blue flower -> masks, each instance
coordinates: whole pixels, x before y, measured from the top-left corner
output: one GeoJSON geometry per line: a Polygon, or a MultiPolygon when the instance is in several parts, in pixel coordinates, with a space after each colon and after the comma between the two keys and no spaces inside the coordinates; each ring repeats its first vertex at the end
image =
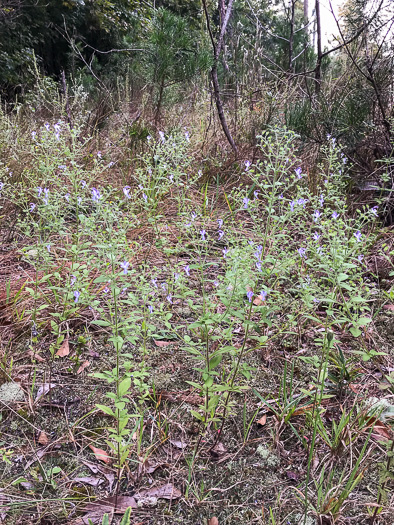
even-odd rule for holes
{"type": "Polygon", "coordinates": [[[262,301],[265,301],[268,294],[268,292],[264,290],[261,290],[260,292],[260,296],[262,301]]]}
{"type": "Polygon", "coordinates": [[[245,164],[245,171],[248,171],[250,167],[251,163],[248,159],[244,164],[245,164]]]}
{"type": "Polygon", "coordinates": [[[206,237],[206,232],[204,229],[200,231],[201,236],[203,241],[204,241],[206,240],[205,235],[206,237]]]}
{"type": "Polygon", "coordinates": [[[314,232],[313,237],[315,241],[318,241],[320,237],[320,235],[316,232],[314,232]]]}
{"type": "Polygon", "coordinates": [[[247,292],[247,297],[250,303],[252,300],[252,298],[254,294],[253,291],[252,292],[251,290],[247,292]]]}
{"type": "Polygon", "coordinates": [[[357,242],[361,242],[361,239],[362,235],[360,231],[358,231],[354,233],[354,235],[356,238],[357,242]]]}
{"type": "Polygon", "coordinates": [[[148,308],[151,314],[153,313],[153,306],[151,305],[149,305],[148,308]]]}
{"type": "Polygon", "coordinates": [[[84,188],[86,185],[87,184],[85,180],[82,180],[81,183],[82,188],[84,188]]]}
{"type": "Polygon", "coordinates": [[[107,286],[103,289],[103,292],[107,294],[110,290],[109,289],[107,286]]]}
{"type": "Polygon", "coordinates": [[[257,261],[259,262],[256,262],[256,267],[259,272],[262,272],[262,266],[261,262],[257,261]]]}
{"type": "Polygon", "coordinates": [[[147,196],[144,192],[143,194],[143,198],[146,203],[148,201],[148,197],[147,196]]]}
{"type": "Polygon", "coordinates": [[[186,265],[184,268],[184,270],[188,277],[189,275],[190,277],[190,269],[189,265],[186,265]]]}
{"type": "Polygon", "coordinates": [[[306,249],[304,248],[300,248],[297,250],[301,258],[306,258],[306,249]]]}
{"type": "Polygon", "coordinates": [[[298,167],[295,171],[296,174],[298,179],[301,179],[303,177],[302,172],[302,168],[300,167],[298,167]]]}
{"type": "Polygon", "coordinates": [[[130,192],[131,187],[130,186],[126,186],[123,188],[123,192],[126,198],[129,199],[131,198],[131,196],[129,192],[130,192]]]}
{"type": "Polygon", "coordinates": [[[165,142],[165,137],[164,132],[160,131],[159,130],[159,135],[161,142],[165,142]]]}
{"type": "Polygon", "coordinates": [[[254,198],[257,199],[258,197],[259,192],[260,191],[256,190],[254,192],[254,198]]]}
{"type": "Polygon", "coordinates": [[[219,230],[218,233],[219,236],[218,237],[219,242],[224,235],[224,232],[221,230],[219,230]]]}
{"type": "Polygon", "coordinates": [[[92,188],[92,198],[93,202],[98,203],[101,198],[101,195],[98,189],[94,188],[92,188]]]}
{"type": "Polygon", "coordinates": [[[36,206],[34,203],[30,203],[29,209],[31,213],[32,212],[33,212],[36,206]]]}
{"type": "Polygon", "coordinates": [[[226,248],[225,247],[222,251],[224,258],[226,258],[228,253],[229,253],[229,250],[226,248]]]}
{"type": "Polygon", "coordinates": [[[370,213],[376,216],[377,218],[378,216],[378,206],[374,206],[374,207],[370,209],[370,213]]]}
{"type": "Polygon", "coordinates": [[[37,187],[38,197],[42,196],[41,195],[43,190],[42,191],[42,187],[37,187]]]}
{"type": "Polygon", "coordinates": [[[128,261],[123,261],[125,262],[121,262],[120,265],[123,270],[124,275],[127,275],[128,271],[129,263],[128,261]]]}
{"type": "Polygon", "coordinates": [[[32,135],[32,139],[35,140],[36,140],[36,135],[37,135],[36,131],[34,131],[30,134],[32,135]]]}
{"type": "Polygon", "coordinates": [[[75,283],[77,279],[75,275],[73,273],[71,276],[70,282],[70,286],[73,286],[75,283]]]}
{"type": "Polygon", "coordinates": [[[294,201],[291,201],[289,204],[291,213],[292,212],[294,211],[294,206],[297,204],[296,201],[292,200],[294,201]]]}
{"type": "Polygon", "coordinates": [[[186,131],[185,133],[185,137],[187,142],[190,142],[190,136],[188,132],[186,131]]]}
{"type": "Polygon", "coordinates": [[[320,206],[323,206],[324,202],[324,196],[325,195],[321,194],[319,201],[320,206]]]}
{"type": "Polygon", "coordinates": [[[217,219],[219,229],[222,228],[223,224],[223,220],[221,219],[217,219]]]}
{"type": "Polygon", "coordinates": [[[74,302],[77,303],[79,299],[80,295],[80,292],[79,291],[75,291],[73,292],[74,298],[74,302]]]}
{"type": "Polygon", "coordinates": [[[171,293],[170,295],[169,293],[166,298],[169,303],[172,304],[173,304],[172,297],[171,293]]]}
{"type": "Polygon", "coordinates": [[[248,207],[249,200],[246,196],[243,200],[244,209],[247,209],[248,207]]]}
{"type": "Polygon", "coordinates": [[[158,288],[157,281],[157,279],[153,279],[153,277],[151,281],[153,285],[155,288],[158,288]]]}
{"type": "Polygon", "coordinates": [[[313,213],[313,218],[314,222],[318,222],[319,218],[320,218],[321,214],[319,210],[315,210],[314,215],[313,213]]]}
{"type": "Polygon", "coordinates": [[[332,217],[335,221],[339,216],[339,215],[335,210],[332,214],[332,217]]]}
{"type": "Polygon", "coordinates": [[[45,246],[47,247],[46,248],[49,253],[51,250],[51,245],[49,244],[45,246]]]}
{"type": "Polygon", "coordinates": [[[358,254],[358,261],[361,263],[363,261],[364,255],[360,254],[359,256],[358,254]]]}
{"type": "Polygon", "coordinates": [[[175,273],[174,276],[175,283],[178,279],[179,279],[180,275],[179,273],[175,273]]]}

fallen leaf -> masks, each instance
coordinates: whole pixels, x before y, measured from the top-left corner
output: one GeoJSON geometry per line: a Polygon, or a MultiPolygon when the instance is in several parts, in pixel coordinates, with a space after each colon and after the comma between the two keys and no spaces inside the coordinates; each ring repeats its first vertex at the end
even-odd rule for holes
{"type": "Polygon", "coordinates": [[[100,356],[100,354],[92,349],[90,349],[88,353],[88,355],[94,358],[99,358],[100,356]]]}
{"type": "Polygon", "coordinates": [[[257,425],[258,424],[262,426],[264,426],[266,423],[267,415],[265,414],[257,421],[257,425]]]}
{"type": "Polygon", "coordinates": [[[98,500],[87,504],[84,510],[88,512],[96,512],[103,511],[101,512],[106,513],[112,512],[116,514],[123,514],[130,507],[136,510],[137,504],[135,498],[130,496],[118,496],[116,503],[117,505],[115,509],[115,505],[116,496],[111,497],[98,500]]]}
{"type": "Polygon", "coordinates": [[[70,522],[69,521],[70,525],[89,525],[93,522],[93,525],[101,525],[103,521],[104,514],[109,514],[109,523],[111,523],[113,519],[114,509],[107,507],[103,507],[93,511],[89,512],[83,516],[76,519],[70,522]]]}
{"type": "Polygon", "coordinates": [[[228,452],[227,451],[227,450],[221,442],[218,442],[214,447],[209,450],[214,457],[219,458],[228,452]]]}
{"type": "Polygon", "coordinates": [[[296,481],[298,481],[300,477],[300,475],[292,471],[286,471],[286,474],[289,479],[296,481]]]}
{"type": "Polygon", "coordinates": [[[102,449],[92,446],[94,445],[89,444],[89,447],[93,452],[96,458],[97,459],[104,462],[104,463],[109,464],[111,461],[111,459],[107,452],[102,449]]]}
{"type": "Polygon", "coordinates": [[[78,477],[73,480],[73,482],[80,483],[89,484],[87,485],[97,486],[103,482],[103,480],[97,477],[89,476],[87,477],[78,477]]]}
{"type": "Polygon", "coordinates": [[[154,340],[155,345],[158,347],[165,347],[172,344],[173,342],[174,341],[169,341],[157,340],[159,341],[154,340]]]}
{"type": "Polygon", "coordinates": [[[90,366],[90,362],[86,360],[86,361],[83,362],[79,368],[77,372],[77,374],[79,374],[83,372],[86,368],[90,366]]]}
{"type": "Polygon", "coordinates": [[[374,426],[373,427],[373,434],[377,434],[385,439],[390,440],[391,438],[391,433],[389,428],[381,421],[374,417],[370,417],[367,422],[368,427],[374,426]]]}
{"type": "Polygon", "coordinates": [[[56,384],[48,383],[43,383],[39,388],[36,395],[35,402],[37,402],[42,396],[46,395],[49,391],[57,386],[56,384]]]}
{"type": "Polygon", "coordinates": [[[82,461],[82,463],[88,467],[94,474],[100,473],[101,474],[107,479],[109,485],[107,489],[111,492],[113,484],[115,479],[115,475],[113,471],[110,469],[104,466],[98,465],[97,464],[86,461],[82,461]]]}
{"type": "Polygon", "coordinates": [[[42,445],[47,445],[49,443],[49,439],[45,432],[41,431],[39,436],[38,439],[38,443],[42,445]]]}
{"type": "Polygon", "coordinates": [[[159,487],[152,487],[148,489],[142,490],[138,493],[134,495],[136,499],[139,499],[148,497],[152,497],[166,499],[177,499],[181,497],[182,493],[176,488],[171,484],[166,484],[159,487]]]}
{"type": "Polygon", "coordinates": [[[217,517],[213,517],[208,521],[208,525],[219,525],[218,519],[217,517]]]}
{"type": "Polygon", "coordinates": [[[393,311],[394,311],[394,304],[390,304],[388,305],[384,305],[383,308],[384,310],[393,311]]]}
{"type": "Polygon", "coordinates": [[[69,346],[69,341],[68,337],[66,338],[65,338],[55,356],[64,357],[70,354],[69,346]]]}
{"type": "Polygon", "coordinates": [[[262,295],[259,295],[253,300],[253,304],[257,306],[264,304],[265,304],[265,301],[262,295]]]}
{"type": "Polygon", "coordinates": [[[175,440],[169,440],[170,442],[173,446],[182,450],[187,447],[187,444],[181,441],[175,440]]]}
{"type": "Polygon", "coordinates": [[[43,362],[47,361],[38,354],[39,353],[35,353],[31,350],[27,352],[27,355],[33,359],[34,360],[39,362],[43,362]]]}

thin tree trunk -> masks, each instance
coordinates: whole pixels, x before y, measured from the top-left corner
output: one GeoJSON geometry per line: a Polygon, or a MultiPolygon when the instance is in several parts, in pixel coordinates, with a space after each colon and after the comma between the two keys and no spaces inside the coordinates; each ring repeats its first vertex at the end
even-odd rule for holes
{"type": "Polygon", "coordinates": [[[315,6],[316,12],[316,21],[317,43],[317,60],[315,70],[315,92],[318,93],[320,92],[321,84],[321,75],[322,53],[322,46],[321,29],[320,6],[320,0],[316,0],[315,6]]]}
{"type": "Polygon", "coordinates": [[[293,67],[292,63],[293,59],[293,54],[294,34],[295,12],[295,4],[297,0],[291,0],[291,15],[290,26],[289,47],[289,53],[288,68],[289,72],[293,72],[293,67]]]}
{"type": "MultiPolygon", "coordinates": [[[[236,156],[237,154],[237,148],[227,124],[222,100],[220,94],[220,87],[218,79],[218,73],[217,68],[224,41],[224,37],[231,13],[234,0],[229,0],[223,19],[221,22],[221,28],[219,37],[216,44],[210,26],[209,14],[207,9],[206,0],[202,0],[208,30],[213,49],[214,61],[211,71],[211,76],[215,101],[221,126],[228,141],[236,156]]],[[[224,2],[219,0],[218,7],[221,16],[224,2]]]]}

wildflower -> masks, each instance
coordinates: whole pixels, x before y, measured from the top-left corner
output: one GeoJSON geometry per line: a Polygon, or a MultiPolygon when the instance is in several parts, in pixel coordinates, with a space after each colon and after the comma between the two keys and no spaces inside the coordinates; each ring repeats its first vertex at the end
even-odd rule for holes
{"type": "Polygon", "coordinates": [[[248,159],[244,164],[245,164],[245,171],[248,171],[250,167],[251,163],[248,159]]]}
{"type": "Polygon", "coordinates": [[[70,194],[68,193],[63,197],[65,198],[67,202],[69,202],[70,196],[70,194]]]}
{"type": "Polygon", "coordinates": [[[357,242],[360,242],[361,240],[362,235],[360,231],[358,231],[354,233],[354,235],[356,238],[357,242]]]}
{"type": "Polygon", "coordinates": [[[174,176],[172,173],[169,177],[170,182],[173,183],[174,183],[174,176]]]}
{"type": "Polygon", "coordinates": [[[221,219],[217,219],[219,229],[222,228],[223,224],[223,220],[221,219]]]}
{"type": "Polygon", "coordinates": [[[203,241],[204,241],[206,240],[205,235],[206,237],[206,232],[204,229],[200,231],[201,236],[203,241]]]}
{"type": "Polygon", "coordinates": [[[315,241],[318,241],[320,237],[320,235],[316,232],[314,232],[313,237],[315,241]]]}
{"type": "Polygon", "coordinates": [[[78,195],[77,200],[78,204],[80,205],[82,202],[82,197],[79,197],[78,195]]]}
{"type": "Polygon", "coordinates": [[[51,245],[49,243],[46,247],[46,248],[49,253],[51,249],[51,245]]]}
{"type": "Polygon", "coordinates": [[[173,304],[172,297],[171,293],[170,295],[169,293],[166,298],[169,303],[172,304],[173,304]]]}
{"type": "Polygon", "coordinates": [[[130,186],[126,186],[123,188],[123,192],[126,198],[129,199],[131,198],[130,193],[129,193],[131,188],[130,186]]]}
{"type": "Polygon", "coordinates": [[[47,205],[49,201],[49,189],[45,188],[44,189],[44,194],[43,201],[45,205],[47,205]]]}
{"type": "Polygon", "coordinates": [[[323,206],[324,202],[324,196],[325,195],[321,194],[319,201],[320,206],[323,206]]]}
{"type": "Polygon", "coordinates": [[[147,203],[148,199],[147,195],[144,193],[142,194],[144,195],[142,195],[145,202],[147,203]]]}
{"type": "Polygon", "coordinates": [[[110,163],[109,161],[108,168],[112,168],[110,167],[114,166],[115,162],[111,161],[110,163]]]}
{"type": "Polygon", "coordinates": [[[246,196],[243,200],[244,209],[247,209],[248,207],[249,200],[246,196]]]}
{"type": "Polygon", "coordinates": [[[378,215],[378,206],[374,206],[374,207],[370,209],[370,213],[371,213],[377,217],[378,215]]]}
{"type": "Polygon", "coordinates": [[[197,214],[194,212],[193,213],[192,211],[191,216],[193,222],[197,217],[197,214]]]}
{"type": "Polygon", "coordinates": [[[306,258],[306,249],[304,248],[299,248],[297,251],[299,254],[301,258],[306,258]]]}
{"type": "Polygon", "coordinates": [[[201,168],[198,172],[198,174],[201,178],[202,174],[202,172],[201,168]]]}
{"type": "Polygon", "coordinates": [[[321,215],[321,213],[317,210],[316,209],[313,215],[313,218],[314,222],[318,222],[319,219],[321,215]]]}
{"type": "Polygon", "coordinates": [[[32,135],[32,139],[35,140],[36,140],[36,135],[37,135],[36,131],[34,131],[30,134],[32,135]]]}
{"type": "Polygon", "coordinates": [[[218,287],[220,284],[218,280],[214,280],[213,283],[215,287],[218,287]]]}
{"type": "Polygon", "coordinates": [[[100,192],[96,188],[92,188],[92,198],[93,202],[94,202],[98,203],[101,198],[101,196],[100,192]]]}
{"type": "Polygon", "coordinates": [[[301,179],[303,177],[302,172],[302,168],[300,167],[298,167],[295,171],[296,174],[298,179],[301,179]]]}
{"type": "Polygon", "coordinates": [[[324,182],[326,185],[328,183],[328,179],[325,179],[324,182]]]}
{"type": "Polygon", "coordinates": [[[150,305],[148,307],[150,313],[152,314],[153,312],[153,307],[154,306],[150,305]]]}
{"type": "Polygon", "coordinates": [[[262,265],[260,261],[259,261],[257,262],[256,263],[256,267],[259,272],[262,272],[262,265]]]}
{"type": "Polygon", "coordinates": [[[106,286],[103,290],[103,292],[107,294],[109,292],[109,288],[106,286]]]}
{"type": "Polygon", "coordinates": [[[144,189],[141,183],[140,185],[139,183],[138,187],[141,191],[142,190],[144,189]]]}
{"type": "Polygon", "coordinates": [[[36,206],[34,203],[30,203],[30,207],[29,208],[30,212],[33,212],[36,206]]]}
{"type": "Polygon", "coordinates": [[[60,135],[57,131],[57,133],[55,133],[55,136],[58,141],[60,140],[60,135]]]}
{"type": "Polygon", "coordinates": [[[360,254],[359,256],[358,254],[358,261],[361,263],[363,261],[364,255],[360,254]]]}
{"type": "Polygon", "coordinates": [[[0,192],[1,192],[4,186],[4,183],[2,182],[0,182],[0,192]]]}
{"type": "Polygon", "coordinates": [[[317,252],[320,256],[323,252],[323,248],[320,246],[319,246],[316,251],[317,251],[317,252]]]}
{"type": "Polygon", "coordinates": [[[305,205],[308,201],[307,199],[301,198],[299,199],[298,199],[297,203],[298,205],[302,205],[305,209],[305,205]]]}
{"type": "Polygon", "coordinates": [[[260,297],[262,301],[265,301],[268,294],[268,292],[264,290],[261,290],[260,293],[260,297]]]}
{"type": "Polygon", "coordinates": [[[75,291],[73,292],[74,298],[74,302],[77,303],[79,299],[80,295],[80,292],[79,291],[75,291]]]}
{"type": "Polygon", "coordinates": [[[320,300],[314,297],[313,300],[314,303],[319,304],[320,302],[320,300]]]}
{"type": "Polygon", "coordinates": [[[175,283],[178,279],[179,279],[180,275],[179,273],[175,273],[174,276],[175,283]]]}
{"type": "Polygon", "coordinates": [[[84,188],[86,185],[86,181],[84,180],[82,180],[81,183],[82,188],[84,188]]]}
{"type": "Polygon", "coordinates": [[[339,216],[339,215],[335,210],[332,214],[332,217],[335,221],[339,216]]]}
{"type": "Polygon", "coordinates": [[[60,125],[61,124],[58,123],[54,124],[54,128],[56,133],[59,133],[61,129],[60,125]]]}
{"type": "Polygon", "coordinates": [[[253,290],[252,292],[251,290],[247,292],[247,297],[250,303],[252,300],[252,298],[254,294],[253,295],[253,290]]]}
{"type": "Polygon", "coordinates": [[[41,187],[37,187],[38,197],[40,197],[42,193],[42,191],[43,191],[41,187]]]}
{"type": "Polygon", "coordinates": [[[120,265],[123,270],[124,275],[127,275],[128,271],[129,263],[128,261],[123,261],[125,262],[120,263],[120,265]]]}
{"type": "Polygon", "coordinates": [[[187,142],[190,142],[190,136],[188,132],[186,131],[185,133],[185,137],[187,142]]]}
{"type": "Polygon", "coordinates": [[[257,199],[258,197],[259,192],[260,191],[256,190],[254,192],[254,198],[257,199]]]}
{"type": "Polygon", "coordinates": [[[190,222],[186,224],[185,227],[187,228],[192,226],[192,222],[190,222]]]}
{"type": "Polygon", "coordinates": [[[184,270],[188,277],[189,275],[190,277],[190,269],[189,265],[186,265],[184,268],[184,270]]]}
{"type": "Polygon", "coordinates": [[[64,170],[68,167],[66,165],[58,165],[58,169],[64,170]]]}
{"type": "Polygon", "coordinates": [[[44,126],[49,133],[50,130],[50,124],[49,123],[45,123],[44,126]]]}
{"type": "Polygon", "coordinates": [[[152,137],[149,135],[147,137],[148,144],[149,143],[152,137]]]}
{"type": "Polygon", "coordinates": [[[294,206],[296,205],[296,201],[292,201],[289,203],[290,209],[290,211],[293,212],[294,210],[294,206]]]}
{"type": "Polygon", "coordinates": [[[165,137],[164,132],[160,131],[159,130],[159,135],[161,142],[165,142],[165,137]]]}
{"type": "Polygon", "coordinates": [[[75,283],[77,279],[75,275],[73,274],[72,273],[70,281],[70,285],[73,286],[75,283]]]}
{"type": "Polygon", "coordinates": [[[165,291],[167,291],[167,283],[165,282],[161,284],[162,289],[165,291]]]}
{"type": "Polygon", "coordinates": [[[97,156],[100,160],[102,157],[102,152],[100,151],[97,152],[97,156]]]}
{"type": "Polygon", "coordinates": [[[278,198],[281,200],[284,198],[283,195],[284,194],[280,194],[278,198]]]}
{"type": "Polygon", "coordinates": [[[219,236],[218,237],[219,242],[224,235],[224,232],[221,230],[219,230],[218,233],[219,236]]]}
{"type": "Polygon", "coordinates": [[[224,248],[222,251],[224,258],[226,258],[229,251],[227,248],[224,248]]]}
{"type": "Polygon", "coordinates": [[[157,281],[157,279],[153,279],[153,277],[151,281],[153,285],[155,288],[158,288],[157,281]]]}

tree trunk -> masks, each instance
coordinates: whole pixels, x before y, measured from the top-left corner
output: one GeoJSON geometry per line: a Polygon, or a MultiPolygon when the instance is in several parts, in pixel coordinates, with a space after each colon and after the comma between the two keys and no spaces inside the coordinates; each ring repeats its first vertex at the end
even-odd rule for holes
{"type": "Polygon", "coordinates": [[[289,47],[288,68],[289,72],[293,71],[292,59],[293,61],[293,53],[294,33],[295,11],[295,4],[297,0],[291,0],[291,13],[290,26],[289,47]]]}
{"type": "Polygon", "coordinates": [[[316,0],[315,6],[316,12],[316,21],[317,43],[317,60],[315,70],[315,91],[317,94],[320,92],[321,84],[321,75],[322,53],[322,48],[321,29],[320,6],[320,0],[316,0]]]}

